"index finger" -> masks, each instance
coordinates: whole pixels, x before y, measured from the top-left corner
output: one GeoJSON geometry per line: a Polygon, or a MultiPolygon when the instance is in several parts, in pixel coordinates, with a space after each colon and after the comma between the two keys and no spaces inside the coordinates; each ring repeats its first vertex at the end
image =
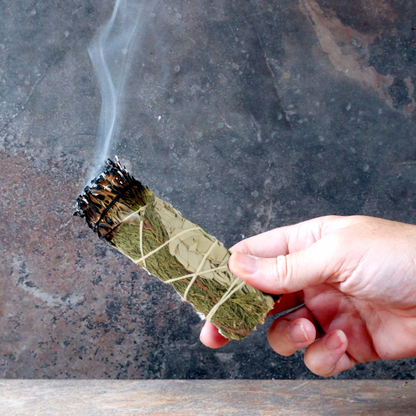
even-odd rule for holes
{"type": "Polygon", "coordinates": [[[329,216],[313,219],[289,226],[280,227],[254,236],[241,241],[230,248],[231,252],[238,252],[264,258],[270,258],[291,253],[302,250],[309,247],[317,241],[322,238],[322,231],[325,224],[341,217],[329,216]]]}

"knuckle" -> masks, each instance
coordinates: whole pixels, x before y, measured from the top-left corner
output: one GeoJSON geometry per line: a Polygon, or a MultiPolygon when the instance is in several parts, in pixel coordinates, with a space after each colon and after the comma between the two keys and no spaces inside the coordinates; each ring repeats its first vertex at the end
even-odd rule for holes
{"type": "Polygon", "coordinates": [[[287,291],[290,287],[289,283],[291,280],[291,272],[290,263],[288,260],[288,256],[283,255],[279,255],[275,260],[275,261],[271,263],[272,269],[270,275],[274,277],[275,283],[282,291],[287,291]]]}

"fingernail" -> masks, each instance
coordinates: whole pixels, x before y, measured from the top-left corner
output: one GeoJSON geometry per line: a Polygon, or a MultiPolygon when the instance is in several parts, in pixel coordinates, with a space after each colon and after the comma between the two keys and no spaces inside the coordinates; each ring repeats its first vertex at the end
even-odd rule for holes
{"type": "Polygon", "coordinates": [[[347,340],[345,334],[340,330],[336,331],[330,335],[324,338],[324,343],[327,348],[333,350],[337,349],[343,345],[347,340]]]}
{"type": "Polygon", "coordinates": [[[236,253],[233,255],[234,259],[234,266],[240,270],[244,273],[248,274],[252,274],[256,272],[258,267],[257,262],[257,258],[241,253],[236,253]]]}
{"type": "Polygon", "coordinates": [[[287,331],[287,335],[290,341],[297,343],[304,342],[308,341],[309,339],[302,323],[298,322],[293,325],[289,326],[288,330],[287,331]]]}

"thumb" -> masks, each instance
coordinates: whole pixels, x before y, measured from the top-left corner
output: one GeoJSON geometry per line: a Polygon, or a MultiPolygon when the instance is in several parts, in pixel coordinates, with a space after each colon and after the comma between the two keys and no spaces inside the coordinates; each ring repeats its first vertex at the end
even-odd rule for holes
{"type": "Polygon", "coordinates": [[[257,289],[265,293],[276,294],[292,293],[303,289],[309,286],[314,286],[325,282],[332,274],[328,265],[316,249],[312,245],[310,248],[286,255],[281,255],[275,258],[262,258],[249,255],[239,252],[233,253],[229,261],[229,267],[231,272],[257,289]]]}

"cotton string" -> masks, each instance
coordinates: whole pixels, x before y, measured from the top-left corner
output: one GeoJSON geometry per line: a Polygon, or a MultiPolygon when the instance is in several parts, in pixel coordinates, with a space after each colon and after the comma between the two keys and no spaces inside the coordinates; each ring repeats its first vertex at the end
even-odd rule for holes
{"type": "MultiPolygon", "coordinates": [[[[143,243],[142,245],[143,240],[142,235],[143,237],[143,225],[144,223],[141,219],[140,224],[140,250],[142,258],[144,254],[143,251],[143,243]]],[[[147,270],[146,262],[144,259],[143,262],[144,268],[146,268],[147,270]]]]}
{"type": "MultiPolygon", "coordinates": [[[[212,272],[227,269],[227,265],[203,271],[201,270],[210,253],[218,243],[216,239],[205,254],[198,268],[194,273],[171,279],[164,281],[164,283],[170,283],[188,278],[192,278],[191,279],[183,295],[184,300],[187,300],[187,296],[191,287],[198,276],[212,272]]],[[[218,302],[214,306],[206,317],[206,322],[211,322],[212,318],[222,304],[223,304],[236,292],[244,287],[245,282],[238,278],[236,278],[218,302]],[[239,281],[241,282],[235,287],[234,287],[239,281]]],[[[143,230],[143,220],[140,218],[140,244],[141,258],[136,260],[132,259],[138,265],[141,261],[146,269],[146,264],[145,259],[158,252],[162,248],[178,237],[190,231],[199,230],[201,227],[195,227],[184,230],[171,238],[154,250],[143,256],[143,246],[142,242],[143,230]]],[[[120,224],[127,221],[127,220],[143,211],[145,207],[143,207],[138,210],[128,215],[120,224]]]]}
{"type": "Polygon", "coordinates": [[[187,300],[187,296],[190,289],[190,288],[197,278],[199,272],[202,268],[208,256],[212,250],[216,245],[216,241],[215,240],[209,249],[208,249],[203,258],[195,273],[195,276],[191,279],[185,292],[184,293],[183,297],[185,301],[187,300]]]}

